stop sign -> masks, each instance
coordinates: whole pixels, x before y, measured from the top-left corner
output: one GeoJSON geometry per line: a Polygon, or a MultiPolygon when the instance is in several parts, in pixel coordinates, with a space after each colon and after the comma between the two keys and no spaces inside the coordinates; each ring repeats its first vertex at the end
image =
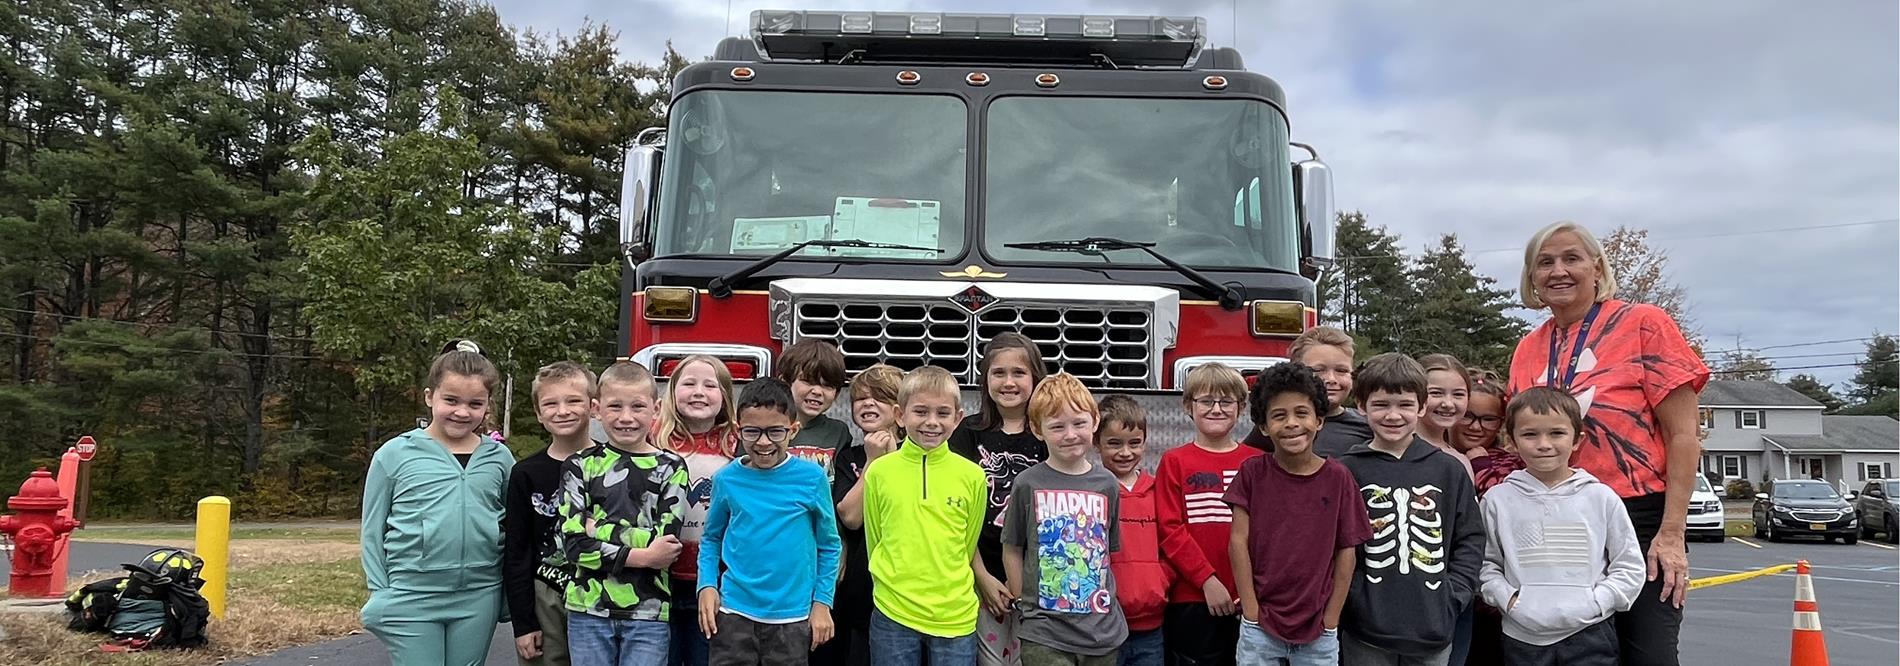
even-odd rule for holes
{"type": "Polygon", "coordinates": [[[90,435],[82,436],[76,443],[74,448],[81,461],[90,461],[95,456],[97,449],[96,441],[90,435]]]}

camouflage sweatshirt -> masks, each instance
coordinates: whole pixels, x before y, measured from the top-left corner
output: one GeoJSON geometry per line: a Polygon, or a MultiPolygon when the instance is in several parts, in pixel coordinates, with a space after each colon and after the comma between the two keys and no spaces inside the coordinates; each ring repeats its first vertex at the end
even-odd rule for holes
{"type": "Polygon", "coordinates": [[[560,531],[568,561],[573,565],[574,577],[565,590],[565,605],[570,611],[617,619],[668,621],[670,608],[669,580],[665,569],[625,567],[626,557],[631,549],[645,547],[663,535],[679,536],[687,492],[688,476],[683,458],[663,450],[634,454],[606,445],[595,445],[564,462],[561,477],[560,531]]]}

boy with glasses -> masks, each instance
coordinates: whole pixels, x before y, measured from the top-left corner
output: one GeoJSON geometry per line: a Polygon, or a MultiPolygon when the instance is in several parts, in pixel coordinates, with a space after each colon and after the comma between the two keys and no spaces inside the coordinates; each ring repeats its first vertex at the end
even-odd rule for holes
{"type": "Polygon", "coordinates": [[[720,490],[712,496],[698,557],[698,612],[700,629],[709,640],[711,665],[806,664],[810,651],[831,639],[834,629],[831,612],[841,546],[825,471],[816,463],[788,456],[787,444],[799,432],[798,408],[786,383],[775,379],[760,379],[747,387],[736,405],[741,458],[714,473],[713,484],[720,490]]]}
{"type": "Polygon", "coordinates": [[[1185,380],[1184,402],[1198,433],[1193,441],[1165,452],[1158,466],[1155,489],[1164,557],[1176,572],[1163,622],[1163,638],[1168,663],[1180,665],[1233,664],[1240,629],[1236,611],[1234,571],[1228,553],[1233,511],[1223,498],[1245,460],[1264,454],[1261,450],[1242,446],[1232,437],[1248,389],[1242,374],[1230,367],[1212,362],[1192,369],[1185,380]]]}

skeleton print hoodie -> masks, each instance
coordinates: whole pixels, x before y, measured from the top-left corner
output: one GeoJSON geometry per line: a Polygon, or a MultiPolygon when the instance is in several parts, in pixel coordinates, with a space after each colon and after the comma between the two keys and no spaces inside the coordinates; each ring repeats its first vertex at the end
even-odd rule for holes
{"type": "Polygon", "coordinates": [[[1352,473],[1366,503],[1373,537],[1358,547],[1358,558],[1341,625],[1356,639],[1383,650],[1404,655],[1428,656],[1451,643],[1456,618],[1472,601],[1484,555],[1485,533],[1472,482],[1461,463],[1417,436],[1399,458],[1370,447],[1370,442],[1353,447],[1340,460],[1352,473]]]}

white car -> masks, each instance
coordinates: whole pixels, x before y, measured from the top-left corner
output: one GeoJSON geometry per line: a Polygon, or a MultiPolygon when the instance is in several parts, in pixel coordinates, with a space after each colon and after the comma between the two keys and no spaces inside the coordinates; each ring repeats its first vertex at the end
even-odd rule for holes
{"type": "Polygon", "coordinates": [[[1725,514],[1722,502],[1704,475],[1698,474],[1696,478],[1696,485],[1690,498],[1687,522],[1687,536],[1691,539],[1699,538],[1719,543],[1725,539],[1725,514]]]}

